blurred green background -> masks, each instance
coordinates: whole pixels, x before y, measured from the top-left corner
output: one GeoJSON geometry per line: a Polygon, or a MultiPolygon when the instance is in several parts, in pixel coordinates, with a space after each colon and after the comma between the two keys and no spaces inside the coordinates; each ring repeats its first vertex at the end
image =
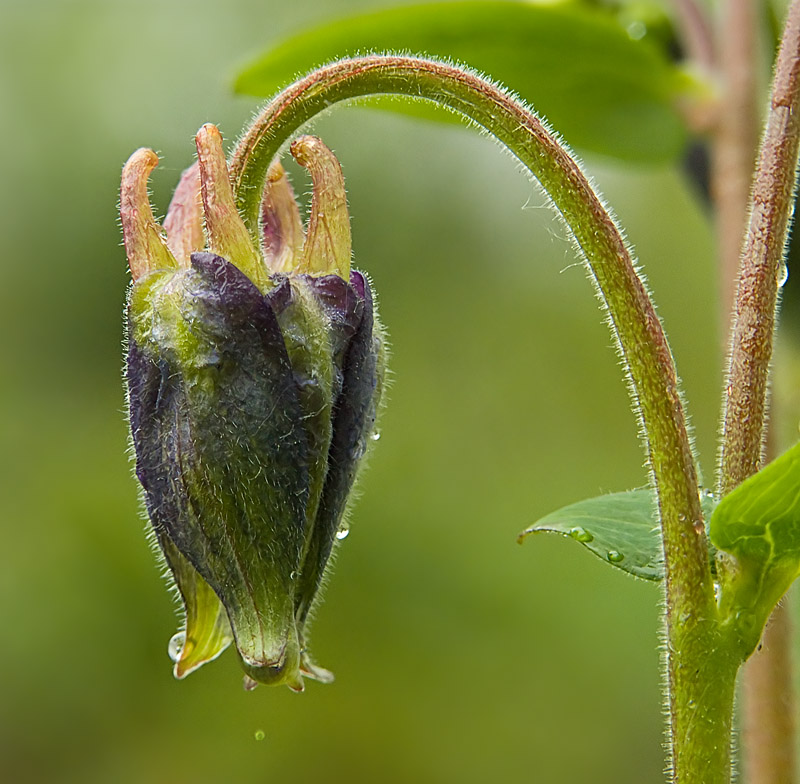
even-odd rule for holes
{"type": "MultiPolygon", "coordinates": [[[[313,656],[338,676],[332,687],[311,683],[303,695],[263,687],[246,694],[232,653],[180,683],[172,680],[166,642],[178,627],[173,605],[147,543],[128,451],[122,384],[122,312],[128,276],[116,211],[120,168],[134,148],[150,145],[163,157],[153,179],[153,200],[162,215],[180,172],[193,161],[193,133],[205,121],[217,122],[230,142],[257,107],[229,90],[237,67],[286,34],[325,17],[382,4],[378,2],[116,0],[0,2],[0,236],[2,240],[0,432],[0,769],[5,782],[204,784],[212,782],[516,782],[641,784],[660,781],[663,768],[658,608],[661,591],[608,568],[573,543],[544,537],[516,545],[516,532],[548,511],[583,497],[645,484],[643,460],[613,345],[584,272],[540,192],[494,144],[474,133],[359,108],[339,108],[313,126],[340,157],[348,183],[356,263],[373,276],[392,343],[393,380],[376,447],[312,637],[313,656]]],[[[639,253],[677,356],[705,472],[713,469],[720,367],[713,240],[701,206],[675,169],[631,168],[591,157],[586,163],[639,253]]]]}

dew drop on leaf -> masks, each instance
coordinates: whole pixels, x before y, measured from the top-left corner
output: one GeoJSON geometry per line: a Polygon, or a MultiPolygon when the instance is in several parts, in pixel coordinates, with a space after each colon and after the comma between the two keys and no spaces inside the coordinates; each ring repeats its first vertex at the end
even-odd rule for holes
{"type": "Polygon", "coordinates": [[[585,543],[591,542],[595,538],[590,532],[585,529],[581,527],[575,527],[569,530],[569,536],[577,541],[585,543]]]}
{"type": "Polygon", "coordinates": [[[614,563],[618,563],[624,560],[624,555],[616,550],[610,550],[607,554],[607,558],[609,562],[614,563]]]}

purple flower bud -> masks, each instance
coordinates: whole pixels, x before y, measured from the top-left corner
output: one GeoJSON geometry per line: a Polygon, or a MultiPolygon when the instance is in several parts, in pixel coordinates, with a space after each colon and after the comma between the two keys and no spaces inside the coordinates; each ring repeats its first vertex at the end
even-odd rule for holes
{"type": "Polygon", "coordinates": [[[347,503],[375,423],[383,379],[384,340],[369,282],[362,273],[350,270],[350,232],[341,170],[332,153],[319,140],[304,136],[293,145],[293,152],[312,175],[314,194],[308,230],[305,234],[290,187],[278,163],[271,168],[262,206],[263,244],[256,249],[235,207],[219,132],[206,125],[197,136],[199,166],[184,173],[165,221],[166,237],[155,221],[147,198],[147,178],[158,160],[150,150],[134,153],[123,172],[121,210],[126,249],[134,282],[129,295],[127,383],[136,470],[155,537],[184,602],[187,627],[170,642],[179,679],[216,656],[234,640],[249,684],[282,683],[302,691],[304,676],[328,682],[333,676],[311,663],[305,648],[306,624],[345,514],[347,503]]]}

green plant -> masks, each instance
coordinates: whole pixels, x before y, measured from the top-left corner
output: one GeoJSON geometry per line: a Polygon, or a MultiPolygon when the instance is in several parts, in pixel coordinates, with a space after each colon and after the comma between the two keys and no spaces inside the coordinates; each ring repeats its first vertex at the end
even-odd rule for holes
{"type": "MultiPolygon", "coordinates": [[[[783,259],[794,192],[800,133],[800,5],[793,3],[776,65],[771,105],[757,167],[737,293],[723,406],[723,429],[716,491],[711,494],[699,486],[674,365],[661,324],[619,228],[566,148],[522,101],[466,68],[439,61],[392,55],[355,56],[323,67],[291,85],[270,102],[239,143],[230,161],[230,188],[217,151],[216,176],[203,176],[208,246],[241,269],[266,296],[276,284],[264,271],[283,273],[281,264],[262,266],[251,258],[276,210],[264,212],[281,147],[306,122],[333,103],[376,95],[407,96],[436,104],[464,116],[506,145],[542,185],[573,237],[604,304],[625,367],[651,473],[652,489],[611,495],[575,504],[534,524],[524,534],[550,530],[569,535],[613,565],[639,577],[664,581],[671,771],[674,782],[730,782],[734,692],[739,668],[756,648],[772,609],[800,572],[799,446],[761,468],[777,293],[785,277],[783,259]],[[217,231],[213,217],[218,200],[226,226],[217,231]]],[[[603,17],[570,9],[524,8],[517,4],[462,3],[417,8],[336,28],[337,35],[396,29],[403,19],[429,15],[427,30],[451,19],[457,5],[464,11],[460,42],[487,41],[487,28],[502,38],[531,16],[533,29],[550,37],[583,32],[624,65],[616,74],[638,65],[628,84],[619,78],[599,100],[600,111],[630,113],[633,135],[642,134],[650,121],[663,133],[621,142],[614,134],[584,131],[583,145],[621,156],[653,158],[675,155],[687,130],[673,104],[682,97],[686,114],[696,118],[709,103],[697,81],[682,78],[648,48],[637,48],[603,17]]],[[[131,270],[138,281],[131,303],[132,312],[174,312],[174,305],[136,304],[139,291],[175,264],[166,256],[146,201],[146,169],[155,163],[149,152],[132,158],[123,187],[123,222],[131,270]],[[142,237],[140,270],[136,236],[142,237]]],[[[181,531],[158,521],[158,505],[150,504],[156,530],[190,611],[192,588],[184,590],[182,580],[200,588],[191,566],[213,587],[213,632],[230,641],[215,594],[219,597],[236,632],[235,603],[223,596],[227,580],[216,577],[205,556],[181,542],[181,531]],[[183,554],[192,563],[188,569],[174,565],[183,554]]],[[[285,677],[283,647],[253,658],[238,644],[247,672],[261,680],[299,686],[295,672],[326,678],[305,660],[301,638],[293,671],[285,677]]],[[[292,573],[303,579],[304,560],[277,558],[265,574],[265,603],[297,608],[311,600],[291,587],[292,573]],[[271,585],[276,568],[287,577],[271,585]]],[[[265,88],[303,50],[294,41],[244,73],[239,86],[265,88]]],[[[686,43],[699,65],[712,66],[706,27],[695,5],[682,4],[686,43]]],[[[555,98],[547,112],[556,125],[561,111],[567,137],[572,106],[555,98]]],[[[358,45],[358,34],[343,42],[327,32],[337,51],[358,45]]],[[[265,521],[268,542],[282,542],[283,530],[265,521]]],[[[186,367],[197,361],[196,345],[179,341],[178,350],[188,345],[186,367]]],[[[720,130],[717,151],[724,158],[728,130],[720,130]]],[[[789,782],[794,774],[785,766],[773,780],[789,782]]],[[[730,143],[744,161],[748,158],[740,139],[730,143]]],[[[305,356],[305,364],[322,361],[316,348],[305,356]]],[[[730,99],[719,103],[721,118],[736,103],[730,99]]],[[[258,500],[269,510],[283,506],[273,499],[258,500]]],[[[343,272],[334,263],[310,269],[343,272]]],[[[166,466],[173,453],[164,448],[159,458],[166,466]]],[[[169,443],[169,433],[159,433],[154,442],[169,443]]],[[[201,167],[205,131],[198,138],[201,167]]],[[[199,250],[202,238],[195,234],[191,250],[199,250]]],[[[336,526],[326,526],[328,542],[336,526]]],[[[741,18],[732,28],[743,33],[741,18]]]]}

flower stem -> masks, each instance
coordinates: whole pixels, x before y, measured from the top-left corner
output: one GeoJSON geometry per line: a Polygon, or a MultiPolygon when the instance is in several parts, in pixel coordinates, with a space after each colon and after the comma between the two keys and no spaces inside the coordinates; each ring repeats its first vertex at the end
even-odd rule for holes
{"type": "Polygon", "coordinates": [[[258,232],[258,203],[269,163],[292,133],[313,116],[337,102],[375,94],[396,94],[432,101],[462,114],[503,142],[541,184],[571,232],[609,313],[610,323],[628,373],[634,408],[638,414],[659,504],[666,568],[667,641],[671,726],[673,735],[672,764],[676,781],[720,784],[729,780],[730,721],[736,666],[722,655],[707,655],[721,646],[695,468],[672,356],[659,320],[620,231],[572,157],[533,112],[508,93],[471,72],[440,62],[403,57],[377,55],[340,61],[315,72],[287,88],[269,104],[239,144],[231,163],[231,176],[240,211],[254,237],[258,232]],[[698,680],[698,671],[709,677],[698,680]]]}
{"type": "MultiPolygon", "coordinates": [[[[720,31],[718,42],[721,97],[717,104],[716,121],[712,130],[712,188],[719,253],[722,334],[726,341],[734,301],[742,243],[742,227],[746,228],[748,203],[759,129],[757,81],[756,77],[757,7],[751,0],[730,0],[719,7],[720,31]]],[[[742,754],[746,780],[751,784],[791,784],[795,783],[792,682],[791,636],[788,632],[790,618],[785,606],[778,606],[765,632],[763,648],[743,668],[741,710],[742,732],[742,754]]],[[[676,0],[677,8],[685,10],[678,18],[684,20],[684,37],[694,60],[710,73],[715,69],[713,59],[695,45],[700,29],[691,23],[696,14],[688,14],[683,6],[694,0],[676,0]]]]}
{"type": "Polygon", "coordinates": [[[742,256],[723,404],[723,429],[720,455],[719,488],[721,496],[727,494],[761,467],[766,429],[766,416],[769,367],[772,358],[777,292],[782,282],[782,268],[789,222],[793,207],[800,136],[800,0],[792,1],[775,69],[769,114],[760,150],[751,199],[749,225],[742,256]]]}
{"type": "MultiPolygon", "coordinates": [[[[783,275],[781,270],[794,199],[800,130],[800,0],[792,0],[775,68],[768,119],[760,150],[750,202],[750,216],[739,272],[725,391],[723,397],[723,423],[718,484],[721,495],[727,494],[762,466],[767,432],[767,404],[769,369],[773,351],[777,294],[783,275]]],[[[765,636],[766,656],[758,655],[747,665],[744,690],[745,706],[745,752],[749,776],[754,784],[789,784],[796,779],[794,752],[792,701],[784,696],[791,693],[791,669],[783,665],[790,655],[789,620],[785,610],[778,610],[765,636]]],[[[736,567],[728,559],[719,562],[722,586],[736,567]]],[[[725,278],[732,279],[731,261],[724,262],[725,278]]],[[[720,213],[728,206],[732,211],[736,205],[719,200],[720,213]]],[[[740,138],[740,151],[744,152],[744,138],[740,138]]]]}

